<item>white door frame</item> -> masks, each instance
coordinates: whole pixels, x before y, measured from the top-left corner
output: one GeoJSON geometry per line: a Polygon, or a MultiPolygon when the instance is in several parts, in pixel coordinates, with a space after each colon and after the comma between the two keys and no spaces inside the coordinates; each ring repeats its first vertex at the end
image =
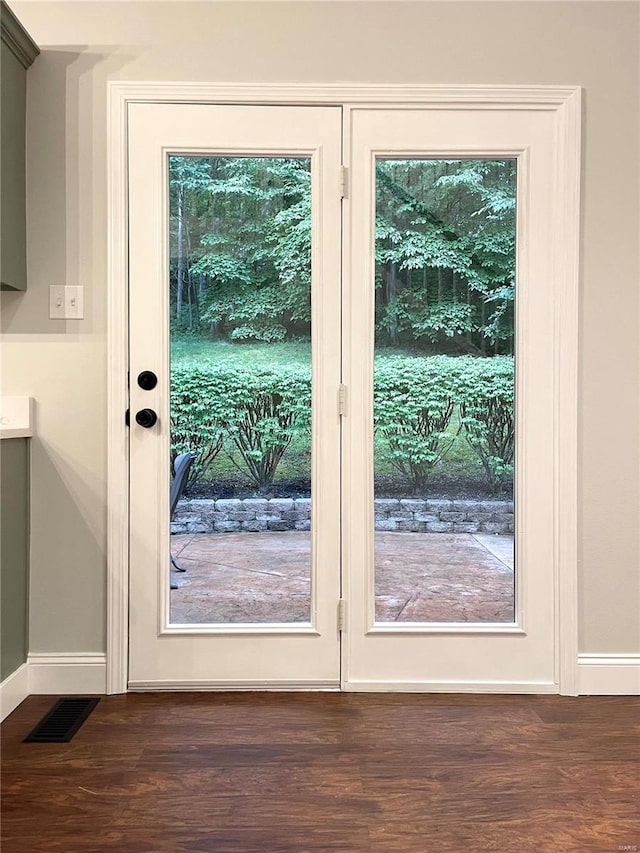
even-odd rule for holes
{"type": "MultiPolygon", "coordinates": [[[[577,443],[578,395],[578,309],[580,234],[581,116],[581,87],[342,85],[319,86],[141,82],[108,82],[108,484],[107,593],[107,694],[127,692],[129,583],[128,435],[124,417],[128,404],[128,312],[127,107],[131,101],[160,102],[355,106],[360,105],[401,106],[425,109],[466,109],[545,110],[556,112],[558,131],[556,173],[557,220],[552,228],[557,240],[552,247],[556,276],[554,344],[554,431],[555,479],[554,525],[555,633],[560,694],[578,695],[577,443]]],[[[347,258],[349,246],[342,247],[347,258]]]]}

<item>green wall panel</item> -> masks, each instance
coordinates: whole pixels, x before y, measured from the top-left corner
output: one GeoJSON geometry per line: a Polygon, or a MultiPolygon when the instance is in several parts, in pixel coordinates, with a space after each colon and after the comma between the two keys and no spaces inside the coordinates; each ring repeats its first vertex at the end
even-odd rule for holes
{"type": "Polygon", "coordinates": [[[28,650],[28,579],[29,557],[29,440],[22,438],[0,440],[0,681],[4,679],[26,661],[28,650]]]}

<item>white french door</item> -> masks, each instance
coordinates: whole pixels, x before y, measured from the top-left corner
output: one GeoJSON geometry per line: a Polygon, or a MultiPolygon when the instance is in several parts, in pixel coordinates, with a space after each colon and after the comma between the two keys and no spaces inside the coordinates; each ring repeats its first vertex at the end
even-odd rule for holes
{"type": "MultiPolygon", "coordinates": [[[[555,545],[556,423],[555,345],[558,274],[554,263],[552,223],[557,220],[557,129],[552,110],[237,105],[133,103],[129,105],[130,539],[129,687],[134,688],[332,687],[350,690],[466,690],[550,692],[558,691],[557,585],[555,545]],[[179,188],[197,184],[201,170],[235,180],[239,211],[248,201],[241,174],[269,175],[262,198],[271,198],[278,181],[309,181],[311,388],[309,402],[311,500],[283,499],[278,517],[266,500],[218,502],[208,510],[196,502],[176,527],[192,595],[170,565],[171,395],[179,373],[171,356],[169,282],[185,276],[171,244],[181,223],[179,188]],[[431,423],[418,455],[406,449],[405,423],[390,425],[384,382],[398,395],[413,393],[393,382],[394,363],[379,342],[395,322],[388,306],[398,304],[398,280],[407,295],[415,285],[418,262],[393,259],[393,233],[430,227],[434,239],[463,243],[465,223],[449,209],[456,230],[416,198],[430,182],[471,184],[475,171],[494,174],[514,198],[515,308],[505,307],[496,325],[512,310],[512,378],[515,385],[515,488],[510,500],[456,500],[431,492],[441,456],[472,418],[451,390],[451,400],[425,405],[420,424],[431,423]],[[414,478],[414,494],[387,495],[376,462],[384,452],[414,478]],[[270,611],[241,604],[255,575],[268,576],[270,611]],[[198,585],[197,571],[207,548],[212,567],[207,586],[198,585]],[[157,375],[157,386],[145,391],[136,380],[144,370],[157,375]],[[226,599],[221,610],[202,605],[224,588],[226,599]],[[147,409],[158,415],[151,423],[135,416],[147,409]],[[480,603],[476,609],[463,603],[472,593],[480,603]],[[209,513],[209,529],[195,510],[209,513]],[[384,212],[386,229],[375,228],[384,212]]],[[[453,274],[454,309],[470,318],[475,300],[490,307],[499,296],[486,292],[472,252],[462,300],[453,274]]],[[[445,355],[460,387],[476,363],[445,355]]],[[[440,292],[444,280],[435,261],[423,279],[424,293],[440,292]]],[[[272,366],[244,364],[267,387],[272,366]]],[[[208,266],[209,277],[224,283],[224,269],[208,266]]],[[[242,438],[231,430],[229,439],[242,453],[242,438]]],[[[472,342],[472,321],[459,334],[472,342]]],[[[293,223],[298,237],[304,225],[302,217],[293,223]]],[[[416,252],[431,252],[426,238],[416,252]]],[[[486,470],[497,470],[489,453],[486,470]]],[[[215,219],[215,199],[206,214],[215,219]]]]}
{"type": "MultiPolygon", "coordinates": [[[[379,109],[353,109],[350,130],[350,248],[344,341],[345,380],[350,390],[349,418],[345,419],[343,531],[344,596],[348,603],[343,653],[343,685],[350,690],[453,690],[557,692],[554,557],[554,280],[552,224],[555,207],[554,115],[550,112],[473,109],[459,110],[379,109]],[[385,179],[385,164],[407,161],[424,163],[444,160],[451,164],[451,174],[457,177],[456,164],[472,163],[514,174],[517,236],[515,323],[515,548],[504,535],[491,539],[486,532],[504,529],[470,507],[469,501],[446,502],[449,513],[434,515],[438,505],[425,502],[424,528],[450,531],[451,550],[439,559],[448,561],[448,573],[463,578],[463,588],[448,583],[441,573],[419,572],[400,621],[384,611],[384,598],[408,593],[400,580],[390,586],[380,574],[429,564],[437,534],[422,542],[412,534],[393,533],[396,552],[385,549],[375,528],[374,479],[374,414],[381,403],[374,400],[374,325],[378,318],[374,300],[376,209],[381,203],[378,183],[385,179]],[[511,573],[500,576],[507,581],[508,611],[503,608],[488,577],[482,578],[476,564],[476,544],[494,550],[498,542],[511,573]],[[493,614],[481,605],[468,614],[458,605],[476,581],[497,605],[493,614]],[[404,543],[413,535],[410,552],[404,543]]],[[[488,501],[479,508],[491,510],[499,504],[488,501]]]]}
{"type": "MultiPolygon", "coordinates": [[[[129,108],[130,324],[130,564],[129,685],[138,688],[221,686],[337,686],[339,682],[339,638],[336,615],[340,586],[340,442],[336,392],[340,379],[340,306],[341,228],[339,188],[341,156],[341,109],[335,108],[131,104],[129,108]],[[198,180],[198,167],[230,173],[239,162],[270,170],[266,187],[288,166],[285,179],[311,181],[310,234],[311,247],[310,294],[312,351],[311,430],[311,541],[300,560],[293,580],[302,594],[288,598],[275,617],[248,614],[244,619],[194,610],[175,612],[170,579],[170,402],[172,369],[169,356],[170,213],[172,186],[198,180]],[[136,380],[143,371],[155,373],[159,382],[152,390],[143,390],[136,380]],[[147,408],[159,417],[149,428],[138,424],[135,416],[147,408]],[[306,605],[294,612],[294,604],[303,596],[306,605]]],[[[238,588],[237,554],[214,553],[211,587],[201,591],[201,599],[222,588],[238,588]]],[[[245,534],[252,566],[243,577],[264,578],[260,563],[268,531],[245,534]]],[[[266,570],[275,585],[287,554],[275,555],[266,570]]],[[[267,381],[270,367],[247,363],[242,371],[267,381]]],[[[240,181],[236,188],[237,206],[247,199],[240,181]]],[[[241,526],[227,515],[215,525],[241,526]]],[[[185,575],[190,583],[196,574],[192,567],[185,575]]],[[[218,404],[215,393],[209,398],[212,408],[218,404]]],[[[268,527],[259,515],[255,525],[268,527]]]]}

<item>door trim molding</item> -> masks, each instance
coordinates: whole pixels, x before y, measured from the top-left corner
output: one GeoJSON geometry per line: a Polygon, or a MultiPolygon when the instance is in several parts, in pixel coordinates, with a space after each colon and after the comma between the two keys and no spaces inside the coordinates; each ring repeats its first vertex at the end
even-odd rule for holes
{"type": "Polygon", "coordinates": [[[581,225],[580,220],[581,198],[581,133],[582,91],[578,86],[560,108],[556,184],[562,214],[556,222],[554,256],[557,267],[557,308],[555,315],[557,326],[554,330],[555,357],[555,453],[554,554],[556,582],[556,626],[559,692],[564,695],[579,695],[578,646],[578,370],[581,225]]]}
{"type": "Polygon", "coordinates": [[[321,104],[335,106],[380,103],[386,109],[395,105],[405,110],[407,106],[439,108],[458,107],[521,109],[551,109],[564,107],[569,100],[580,94],[581,86],[459,85],[350,84],[342,83],[320,85],[223,83],[143,81],[139,82],[109,81],[108,88],[112,107],[114,98],[121,104],[126,101],[139,101],[163,103],[190,102],[218,104],[229,103],[296,105],[321,104]]]}
{"type": "Polygon", "coordinates": [[[127,105],[131,97],[127,86],[116,87],[108,83],[107,145],[108,217],[107,233],[108,251],[108,371],[107,488],[107,607],[106,692],[110,694],[126,692],[128,672],[128,634],[129,578],[128,554],[129,528],[128,474],[129,470],[128,439],[125,413],[128,407],[128,195],[127,140],[127,105]]]}
{"type": "MultiPolygon", "coordinates": [[[[128,318],[127,109],[129,102],[173,103],[319,105],[430,109],[463,109],[548,110],[557,112],[558,124],[556,185],[562,213],[555,225],[556,243],[554,251],[558,283],[555,340],[555,438],[554,565],[556,608],[555,632],[559,693],[567,695],[578,694],[577,462],[578,372],[578,296],[580,263],[581,87],[572,86],[447,86],[351,84],[317,85],[266,85],[108,81],[108,147],[108,477],[107,592],[107,694],[127,691],[129,580],[128,551],[128,438],[124,415],[128,407],[127,366],[128,318]]],[[[459,689],[475,689],[460,684],[459,689]]],[[[426,683],[426,689],[439,689],[426,683]]]]}

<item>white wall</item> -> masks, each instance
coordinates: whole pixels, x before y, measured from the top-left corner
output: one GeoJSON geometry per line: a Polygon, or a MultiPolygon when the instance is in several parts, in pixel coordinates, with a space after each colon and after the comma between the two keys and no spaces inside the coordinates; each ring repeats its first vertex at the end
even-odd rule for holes
{"type": "Polygon", "coordinates": [[[638,155],[639,43],[639,4],[608,2],[178,3],[14,2],[10,4],[44,51],[30,71],[28,114],[28,188],[29,292],[25,295],[2,294],[4,343],[3,392],[32,394],[40,403],[32,469],[31,652],[105,650],[106,341],[106,83],[107,79],[314,82],[577,84],[585,86],[583,276],[580,327],[580,651],[593,653],[640,652],[639,505],[638,155]],[[49,283],[80,283],[86,285],[86,320],[69,324],[47,320],[49,283]]]}

